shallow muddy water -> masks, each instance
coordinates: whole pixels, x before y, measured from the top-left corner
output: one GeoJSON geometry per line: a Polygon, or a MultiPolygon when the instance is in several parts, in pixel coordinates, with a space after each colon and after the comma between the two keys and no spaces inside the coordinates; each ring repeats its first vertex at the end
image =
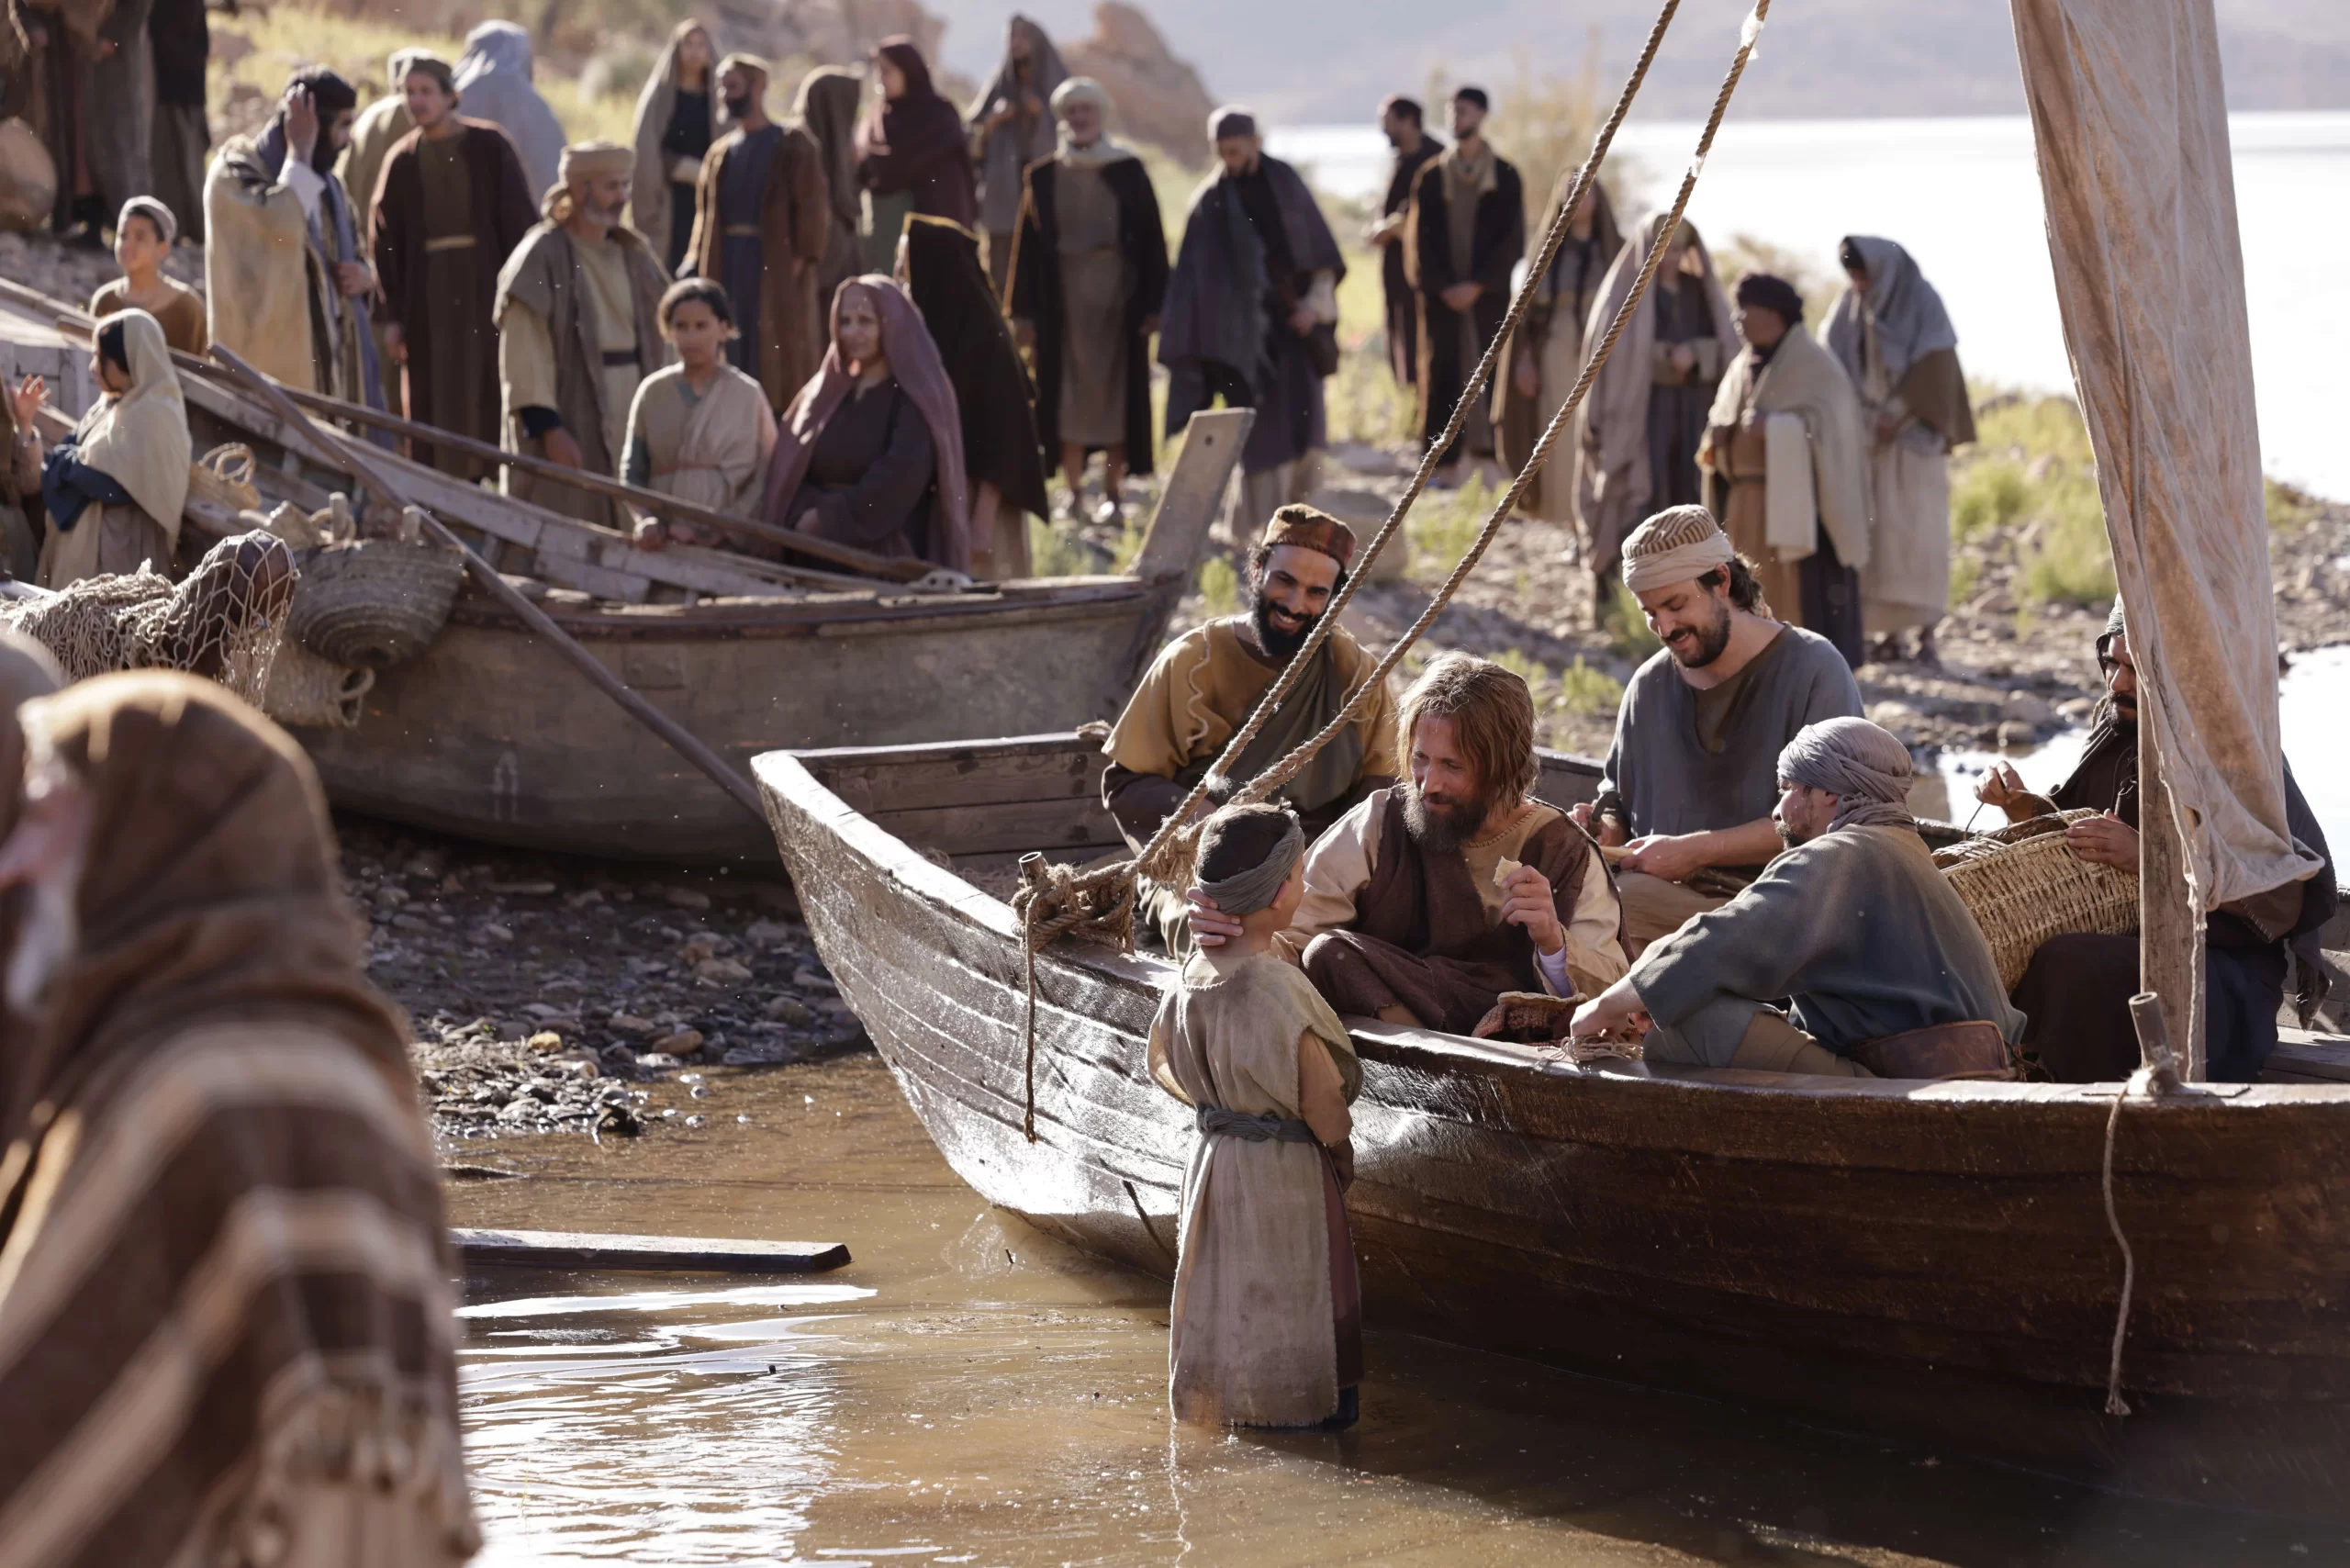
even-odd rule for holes
{"type": "Polygon", "coordinates": [[[731,1073],[655,1088],[652,1110],[676,1109],[669,1126],[637,1142],[556,1136],[467,1142],[464,1158],[532,1174],[452,1187],[455,1223],[846,1241],[856,1260],[834,1274],[789,1279],[475,1271],[465,1283],[464,1376],[470,1458],[490,1543],[480,1562],[942,1564],[1038,1564],[1606,1563],[2304,1563],[2350,1561],[2344,1532],[2121,1500],[1931,1454],[1897,1451],[1696,1401],[1637,1391],[1402,1336],[1371,1335],[1362,1427],[1345,1436],[1172,1431],[1164,1413],[1165,1285],[1090,1260],[980,1204],[936,1155],[876,1058],[731,1073]]]}

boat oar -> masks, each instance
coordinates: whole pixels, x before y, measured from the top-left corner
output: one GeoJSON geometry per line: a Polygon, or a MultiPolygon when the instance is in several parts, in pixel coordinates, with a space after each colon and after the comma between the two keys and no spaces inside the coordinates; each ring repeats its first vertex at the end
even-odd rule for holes
{"type": "MultiPolygon", "coordinates": [[[[765,808],[751,779],[631,688],[567,633],[481,556],[429,512],[417,509],[424,528],[436,542],[461,551],[468,572],[484,590],[541,636],[612,700],[714,780],[754,816],[765,822],[765,808]]],[[[324,458],[379,495],[406,506],[403,492],[353,447],[330,438],[275,384],[227,347],[215,343],[209,351],[287,425],[306,435],[324,458]]]]}

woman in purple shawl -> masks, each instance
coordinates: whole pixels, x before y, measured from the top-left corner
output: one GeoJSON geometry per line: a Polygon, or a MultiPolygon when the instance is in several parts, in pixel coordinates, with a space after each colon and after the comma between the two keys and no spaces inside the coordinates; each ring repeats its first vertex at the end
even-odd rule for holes
{"type": "Polygon", "coordinates": [[[786,408],[769,468],[763,514],[771,524],[890,554],[916,556],[966,573],[970,562],[968,490],[958,405],[934,342],[912,299],[887,276],[867,274],[844,281],[832,300],[830,343],[822,365],[786,408]]]}
{"type": "MultiPolygon", "coordinates": [[[[975,176],[966,129],[960,112],[934,89],[927,63],[912,39],[901,35],[884,39],[873,51],[874,67],[883,97],[860,124],[856,137],[857,170],[861,185],[878,196],[910,196],[914,213],[946,218],[969,229],[977,224],[975,176]]],[[[898,236],[893,231],[886,237],[892,251],[898,236]]]]}

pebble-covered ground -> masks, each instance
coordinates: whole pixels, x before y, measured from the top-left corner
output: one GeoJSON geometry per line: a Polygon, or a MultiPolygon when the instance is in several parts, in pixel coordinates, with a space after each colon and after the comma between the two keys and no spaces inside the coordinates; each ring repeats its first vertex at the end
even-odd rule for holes
{"type": "Polygon", "coordinates": [[[339,822],[347,889],[370,924],[367,953],[371,976],[409,1013],[415,1031],[414,1058],[440,1134],[451,1142],[543,1130],[631,1136],[664,1123],[698,1126],[709,1092],[698,1069],[772,1067],[863,1047],[866,1038],[818,960],[787,884],[752,875],[699,874],[495,849],[352,818],[339,822]],[[647,1085],[662,1080],[684,1084],[686,1105],[656,1107],[647,1085]]]}

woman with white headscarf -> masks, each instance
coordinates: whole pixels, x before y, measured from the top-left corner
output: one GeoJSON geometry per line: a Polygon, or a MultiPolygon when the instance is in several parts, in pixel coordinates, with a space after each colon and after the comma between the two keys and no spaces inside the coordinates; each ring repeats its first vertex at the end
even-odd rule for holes
{"type": "Polygon", "coordinates": [[[481,23],[466,36],[464,50],[455,68],[455,87],[467,118],[493,122],[504,129],[515,146],[533,194],[543,195],[559,181],[558,165],[566,139],[560,122],[532,84],[533,52],[528,31],[512,22],[493,20],[481,23]]]}
{"type": "Polygon", "coordinates": [[[1970,400],[1955,348],[1956,333],[1940,297],[1902,245],[1877,237],[1850,236],[1839,250],[1849,285],[1831,308],[1820,335],[1859,393],[1868,456],[1863,467],[1871,521],[1871,555],[1862,574],[1863,631],[1877,643],[1873,657],[1902,657],[1901,633],[1918,628],[1917,659],[1935,663],[1933,630],[1949,607],[1949,453],[1976,438],[1970,400]]]}
{"type": "MultiPolygon", "coordinates": [[[[144,563],[168,577],[189,483],[192,448],[184,399],[161,323],[144,310],[129,309],[103,319],[96,325],[92,363],[104,394],[84,416],[72,438],[47,451],[42,459],[42,491],[48,529],[36,576],[39,587],[58,589],[88,577],[135,572],[144,563]]],[[[18,428],[28,431],[45,389],[35,377],[14,394],[18,428]]]]}

